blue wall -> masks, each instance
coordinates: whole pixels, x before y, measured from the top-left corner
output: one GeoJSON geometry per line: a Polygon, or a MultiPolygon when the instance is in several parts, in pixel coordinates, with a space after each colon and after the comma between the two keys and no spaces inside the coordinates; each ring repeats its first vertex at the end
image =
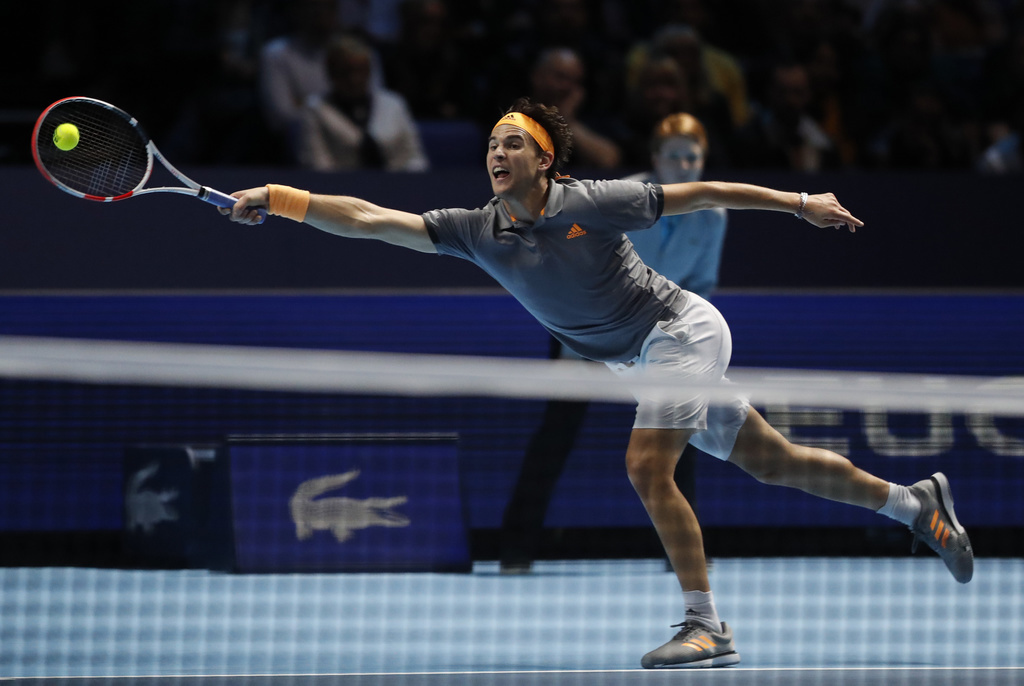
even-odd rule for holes
{"type": "MultiPolygon", "coordinates": [[[[491,279],[470,264],[454,259],[420,254],[369,241],[345,241],[276,217],[263,227],[234,226],[205,204],[177,196],[148,196],[106,205],[77,199],[56,190],[32,168],[0,167],[0,181],[5,201],[0,234],[0,290],[69,288],[138,289],[493,287],[491,279]]],[[[867,225],[856,234],[816,229],[783,213],[732,212],[722,265],[723,288],[852,287],[875,288],[1024,288],[1024,274],[1019,260],[1024,244],[1016,205],[1021,177],[984,177],[965,173],[901,174],[891,172],[820,175],[752,174],[730,178],[791,190],[831,191],[867,225]]],[[[289,169],[185,169],[199,180],[228,192],[273,181],[312,189],[318,192],[353,194],[387,206],[417,213],[440,207],[478,207],[492,197],[484,170],[440,170],[425,174],[320,174],[289,169]]]]}
{"type": "MultiPolygon", "coordinates": [[[[229,433],[458,432],[470,525],[479,529],[497,526],[526,443],[543,407],[539,402],[492,399],[412,399],[74,385],[8,381],[0,383],[0,530],[117,529],[121,523],[121,457],[125,445],[142,442],[217,442],[229,433]]],[[[516,302],[504,294],[452,295],[423,293],[378,295],[9,295],[0,297],[0,334],[36,335],[526,357],[545,357],[547,336],[516,302]]],[[[722,294],[714,300],[731,324],[735,346],[733,365],[1004,375],[1024,375],[1024,295],[840,295],[722,294]]],[[[804,416],[766,407],[775,422],[797,438],[838,446],[858,463],[884,477],[909,483],[942,468],[955,482],[960,519],[977,524],[1024,526],[1024,508],[1018,496],[1024,481],[1024,422],[1003,420],[970,424],[961,416],[845,412],[804,416]]],[[[626,479],[621,462],[633,411],[624,405],[597,404],[592,409],[549,514],[549,526],[645,526],[647,520],[626,479]]],[[[876,516],[757,484],[728,465],[706,458],[700,465],[702,517],[706,525],[880,524],[876,516]]]]}

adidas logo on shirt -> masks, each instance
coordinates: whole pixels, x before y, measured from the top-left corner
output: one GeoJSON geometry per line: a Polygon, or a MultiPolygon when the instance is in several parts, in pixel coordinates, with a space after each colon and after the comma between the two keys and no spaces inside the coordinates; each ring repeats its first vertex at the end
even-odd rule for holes
{"type": "Polygon", "coordinates": [[[574,223],[567,234],[566,238],[569,239],[577,238],[583,236],[584,236],[588,233],[578,225],[574,223]]]}

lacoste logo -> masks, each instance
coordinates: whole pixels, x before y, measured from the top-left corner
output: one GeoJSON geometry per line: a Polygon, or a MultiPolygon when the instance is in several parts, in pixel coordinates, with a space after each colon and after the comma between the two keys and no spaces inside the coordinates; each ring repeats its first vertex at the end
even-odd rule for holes
{"type": "Polygon", "coordinates": [[[566,239],[572,239],[587,235],[587,232],[578,225],[579,224],[574,223],[567,234],[566,239]]]}
{"type": "Polygon", "coordinates": [[[144,533],[151,534],[158,523],[171,522],[179,520],[178,512],[169,504],[180,496],[178,490],[157,491],[153,490],[142,490],[143,483],[155,475],[159,468],[159,463],[153,462],[131,476],[125,490],[125,504],[129,530],[142,529],[144,533]]]}
{"type": "Polygon", "coordinates": [[[389,527],[406,527],[411,523],[409,518],[391,509],[408,501],[407,496],[358,498],[332,497],[313,500],[328,491],[340,488],[358,478],[361,470],[355,469],[341,474],[324,476],[308,480],[299,485],[289,502],[292,520],[296,527],[296,535],[299,540],[308,540],[316,530],[330,530],[339,543],[351,539],[354,531],[374,526],[389,527]]]}

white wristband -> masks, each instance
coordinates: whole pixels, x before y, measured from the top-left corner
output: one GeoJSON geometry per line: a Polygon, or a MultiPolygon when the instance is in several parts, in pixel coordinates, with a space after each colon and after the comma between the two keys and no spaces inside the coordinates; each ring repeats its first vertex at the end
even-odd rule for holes
{"type": "Polygon", "coordinates": [[[804,211],[808,198],[808,192],[800,192],[800,203],[798,212],[794,213],[794,216],[802,220],[804,211]]]}

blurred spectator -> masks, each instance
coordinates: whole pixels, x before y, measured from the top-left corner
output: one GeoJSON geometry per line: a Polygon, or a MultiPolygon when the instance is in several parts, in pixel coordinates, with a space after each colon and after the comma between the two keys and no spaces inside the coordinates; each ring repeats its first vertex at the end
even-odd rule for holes
{"type": "Polygon", "coordinates": [[[765,102],[758,107],[751,122],[738,133],[736,147],[737,164],[747,167],[788,169],[793,171],[812,172],[839,167],[839,156],[835,144],[813,118],[810,108],[812,95],[809,75],[805,67],[796,61],[780,61],[772,69],[765,102]]]}
{"type": "MultiPolygon", "coordinates": [[[[774,65],[779,58],[800,61],[808,73],[811,97],[806,112],[831,142],[842,165],[977,165],[982,150],[993,156],[1018,133],[1013,113],[1024,83],[1024,0],[522,0],[513,3],[437,0],[174,0],[161,3],[108,0],[72,21],[46,28],[20,20],[17,3],[0,3],[0,24],[17,27],[19,40],[3,43],[0,53],[12,67],[0,73],[0,163],[27,162],[24,141],[40,108],[71,92],[116,102],[142,120],[164,149],[182,162],[247,164],[294,163],[300,114],[310,95],[323,96],[330,88],[324,63],[324,47],[339,31],[364,37],[373,51],[371,84],[384,87],[383,55],[391,89],[403,95],[414,117],[443,127],[475,122],[489,128],[512,100],[535,89],[532,70],[542,52],[568,47],[582,61],[585,101],[573,112],[569,100],[560,105],[577,122],[619,145],[621,165],[646,166],[645,136],[654,116],[647,110],[666,94],[648,79],[644,101],[630,101],[648,61],[666,54],[674,57],[684,78],[680,107],[701,117],[711,141],[708,170],[749,163],[734,143],[739,129],[747,136],[764,122],[751,122],[755,102],[759,117],[771,108],[774,65]],[[940,154],[926,151],[937,140],[953,143],[955,150],[940,154]],[[931,134],[907,128],[920,119],[932,121],[931,134]],[[923,157],[916,163],[909,156],[915,148],[923,157]],[[174,92],[174,105],[169,107],[164,94],[174,92]],[[259,147],[243,144],[254,137],[261,140],[259,147]]],[[[792,158],[759,160],[758,166],[793,168],[792,158]]],[[[51,15],[69,14],[70,0],[52,0],[51,15]]],[[[584,144],[575,162],[585,163],[584,144]]]]}
{"type": "Polygon", "coordinates": [[[803,52],[802,60],[809,78],[811,97],[809,111],[818,125],[836,146],[841,164],[845,167],[851,166],[856,162],[858,152],[855,138],[856,122],[851,120],[851,112],[856,110],[851,106],[852,95],[844,68],[844,64],[833,41],[826,36],[810,43],[803,52]]]}
{"type": "Polygon", "coordinates": [[[399,7],[403,0],[336,0],[338,28],[347,33],[357,35],[374,44],[391,42],[399,38],[400,26],[400,14],[399,7]]]}
{"type": "Polygon", "coordinates": [[[1024,97],[1024,15],[1015,22],[1003,46],[991,51],[987,58],[982,89],[984,96],[982,102],[983,115],[985,124],[984,140],[987,146],[995,145],[1015,132],[1019,135],[1021,131],[1018,108],[1024,97]]]}
{"type": "Polygon", "coordinates": [[[750,114],[744,76],[737,62],[725,53],[707,46],[692,27],[684,25],[669,25],[658,31],[650,43],[642,43],[634,47],[629,56],[630,79],[642,63],[654,55],[671,57],[679,67],[686,82],[687,110],[703,122],[716,157],[710,163],[711,168],[727,166],[731,163],[731,153],[737,123],[745,122],[750,114]]]}
{"type": "Polygon", "coordinates": [[[997,138],[983,153],[977,165],[979,170],[985,173],[1001,174],[1008,173],[1019,173],[1024,171],[1024,162],[1021,138],[1024,133],[1024,91],[1021,91],[1014,102],[1010,105],[1006,120],[1007,126],[1002,135],[997,138]]]}
{"type": "Polygon", "coordinates": [[[889,6],[875,18],[871,29],[872,47],[862,73],[866,76],[857,89],[865,126],[860,136],[865,148],[864,162],[870,165],[906,169],[966,168],[975,162],[980,142],[979,106],[980,94],[972,93],[981,83],[980,75],[968,76],[978,68],[967,55],[975,49],[966,46],[984,43],[983,14],[969,11],[972,0],[951,2],[939,1],[928,4],[902,4],[889,6]]]}
{"type": "Polygon", "coordinates": [[[310,98],[302,113],[297,156],[303,166],[323,171],[363,168],[375,168],[393,171],[423,171],[429,167],[416,126],[402,97],[392,91],[371,88],[372,53],[368,45],[354,37],[346,36],[335,39],[327,48],[326,61],[331,88],[325,96],[310,98]]]}
{"type": "Polygon", "coordinates": [[[399,93],[406,99],[413,116],[417,119],[452,119],[472,116],[474,92],[471,85],[470,68],[475,62],[475,51],[454,34],[446,2],[442,0],[405,0],[399,7],[401,29],[398,39],[382,49],[385,77],[388,87],[399,93]]]}
{"type": "Polygon", "coordinates": [[[598,16],[601,12],[601,4],[582,0],[537,0],[535,4],[534,19],[536,43],[530,53],[535,56],[543,49],[554,47],[568,47],[575,51],[587,68],[585,86],[593,108],[606,108],[618,100],[615,85],[621,81],[622,47],[615,43],[602,31],[603,25],[598,16]]]}
{"type": "Polygon", "coordinates": [[[912,95],[925,88],[942,101],[936,105],[947,113],[948,93],[943,86],[943,80],[936,71],[935,44],[931,18],[926,7],[919,4],[890,4],[875,16],[870,14],[869,49],[859,70],[860,81],[857,86],[857,115],[861,124],[860,143],[864,146],[863,161],[870,165],[884,165],[891,161],[887,141],[906,123],[911,111],[927,106],[923,98],[914,103],[908,102],[912,95]]]}
{"type": "Polygon", "coordinates": [[[621,100],[622,64],[622,46],[616,43],[603,31],[602,4],[585,0],[531,0],[517,3],[497,3],[498,8],[491,20],[491,34],[485,44],[488,57],[479,67],[484,86],[482,90],[484,105],[480,115],[482,123],[489,127],[514,99],[530,91],[529,73],[541,52],[547,49],[561,47],[570,48],[579,56],[586,68],[584,84],[590,108],[594,111],[613,112],[621,100]]]}
{"type": "Polygon", "coordinates": [[[573,149],[571,163],[575,166],[584,166],[608,168],[617,166],[620,162],[621,155],[617,145],[610,139],[593,130],[579,115],[586,97],[584,82],[585,68],[579,56],[570,48],[554,48],[542,51],[530,74],[531,86],[530,96],[536,102],[557,107],[572,129],[573,133],[573,149]]]}
{"type": "Polygon", "coordinates": [[[929,82],[920,82],[912,86],[903,106],[896,114],[890,124],[872,146],[871,150],[880,166],[899,169],[944,169],[968,167],[975,158],[970,139],[950,114],[947,105],[940,96],[938,88],[929,82]]]}
{"type": "Polygon", "coordinates": [[[194,78],[194,95],[190,97],[181,92],[178,118],[165,137],[161,135],[161,147],[174,159],[199,164],[276,164],[290,161],[282,142],[269,131],[260,112],[259,85],[259,53],[271,20],[267,0],[216,0],[203,5],[203,12],[195,19],[213,27],[211,41],[189,72],[203,74],[205,78],[194,78]]]}
{"type": "Polygon", "coordinates": [[[667,56],[652,55],[639,68],[627,86],[627,108],[622,126],[617,137],[625,165],[638,168],[647,166],[650,162],[650,152],[649,137],[656,124],[672,113],[690,110],[690,100],[685,77],[675,60],[667,56]]]}
{"type": "MultiPolygon", "coordinates": [[[[701,119],[706,121],[709,115],[720,120],[724,106],[733,127],[742,127],[751,116],[745,76],[739,61],[729,53],[707,43],[693,26],[682,24],[671,24],[659,30],[652,39],[649,50],[670,55],[677,61],[687,78],[689,90],[695,106],[703,110],[701,119]]],[[[631,50],[630,61],[643,59],[644,46],[631,50]]]]}
{"type": "Polygon", "coordinates": [[[335,32],[336,20],[334,0],[293,0],[289,7],[293,24],[291,32],[267,43],[261,51],[260,80],[262,105],[267,122],[273,131],[286,137],[292,148],[305,103],[310,96],[322,96],[330,90],[330,83],[326,68],[326,48],[335,32]]]}
{"type": "Polygon", "coordinates": [[[982,96],[979,88],[985,65],[986,55],[1004,40],[1006,31],[994,7],[986,0],[934,0],[930,14],[930,22],[934,43],[935,74],[941,79],[949,93],[962,101],[974,103],[982,96]]]}

